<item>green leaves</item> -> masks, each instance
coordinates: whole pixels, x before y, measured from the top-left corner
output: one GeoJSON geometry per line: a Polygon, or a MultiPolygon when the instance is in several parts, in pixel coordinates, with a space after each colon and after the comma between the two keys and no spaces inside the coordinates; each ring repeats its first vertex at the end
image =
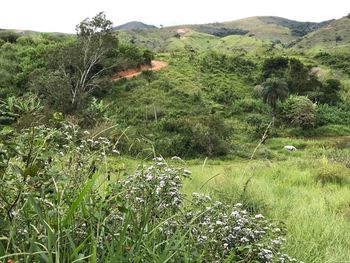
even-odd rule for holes
{"type": "Polygon", "coordinates": [[[65,217],[63,219],[62,223],[64,227],[71,223],[72,217],[73,219],[74,214],[83,201],[86,196],[87,196],[89,192],[92,188],[96,180],[99,176],[99,175],[97,172],[87,183],[86,185],[75,200],[74,201],[69,208],[69,209],[66,213],[65,217]]]}

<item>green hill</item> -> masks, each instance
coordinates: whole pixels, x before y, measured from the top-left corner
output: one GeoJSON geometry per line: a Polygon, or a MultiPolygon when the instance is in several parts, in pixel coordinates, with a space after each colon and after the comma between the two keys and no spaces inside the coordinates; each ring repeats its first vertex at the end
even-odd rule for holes
{"type": "Polygon", "coordinates": [[[242,49],[242,41],[248,44],[250,50],[252,41],[259,47],[271,45],[271,43],[280,43],[290,45],[299,41],[301,37],[327,26],[332,22],[328,21],[319,23],[307,22],[300,22],[279,17],[267,16],[261,17],[253,17],[221,23],[214,23],[194,25],[181,25],[163,28],[162,29],[148,28],[150,30],[140,30],[140,28],[119,28],[124,30],[117,31],[121,40],[149,48],[157,52],[176,51],[186,48],[194,48],[198,50],[206,50],[219,47],[225,50],[235,50],[234,44],[238,44],[242,49]],[[234,41],[225,42],[233,36],[234,41]]]}
{"type": "Polygon", "coordinates": [[[234,28],[238,28],[250,32],[247,34],[254,36],[259,39],[273,41],[280,41],[284,44],[297,39],[301,36],[305,35],[310,32],[326,25],[328,22],[317,23],[307,22],[301,22],[287,19],[279,17],[269,16],[259,16],[257,17],[251,17],[234,21],[223,23],[228,27],[234,28]]]}
{"type": "Polygon", "coordinates": [[[310,33],[301,39],[295,46],[296,48],[305,50],[306,51],[318,51],[322,50],[327,51],[335,50],[340,51],[344,48],[344,49],[348,47],[350,43],[350,17],[343,17],[343,18],[330,22],[327,26],[322,27],[315,31],[310,33]]]}
{"type": "Polygon", "coordinates": [[[112,29],[117,30],[126,30],[143,29],[153,29],[157,28],[156,26],[152,25],[148,25],[138,21],[133,21],[131,22],[130,22],[117,26],[112,29]]]}

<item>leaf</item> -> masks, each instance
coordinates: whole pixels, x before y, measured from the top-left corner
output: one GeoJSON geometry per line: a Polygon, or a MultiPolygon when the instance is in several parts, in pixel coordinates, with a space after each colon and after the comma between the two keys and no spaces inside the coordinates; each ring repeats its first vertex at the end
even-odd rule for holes
{"type": "Polygon", "coordinates": [[[128,211],[128,209],[126,207],[122,206],[118,206],[118,210],[123,213],[127,213],[128,211]]]}
{"type": "Polygon", "coordinates": [[[33,177],[36,176],[39,170],[39,166],[38,164],[34,164],[24,170],[24,176],[29,176],[33,177]]]}
{"type": "Polygon", "coordinates": [[[62,222],[63,226],[67,226],[71,220],[75,212],[84,199],[84,198],[88,193],[91,189],[99,175],[97,172],[88,182],[77,198],[75,200],[71,206],[70,207],[65,217],[62,222]]]}
{"type": "Polygon", "coordinates": [[[22,176],[23,176],[23,171],[20,167],[16,165],[12,165],[12,168],[13,172],[18,174],[22,176]]]}

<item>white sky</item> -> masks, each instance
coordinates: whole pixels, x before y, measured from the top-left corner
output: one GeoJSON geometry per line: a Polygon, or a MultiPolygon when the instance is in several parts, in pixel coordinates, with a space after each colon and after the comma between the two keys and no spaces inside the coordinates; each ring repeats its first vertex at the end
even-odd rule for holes
{"type": "Polygon", "coordinates": [[[170,0],[65,0],[0,0],[0,28],[31,30],[47,32],[74,32],[76,24],[86,17],[91,17],[101,11],[105,11],[108,18],[116,25],[122,24],[134,20],[158,26],[161,24],[165,26],[194,23],[224,22],[251,16],[270,15],[279,16],[295,20],[317,22],[334,18],[339,18],[346,15],[350,12],[350,0],[344,0],[223,0],[170,0]]]}

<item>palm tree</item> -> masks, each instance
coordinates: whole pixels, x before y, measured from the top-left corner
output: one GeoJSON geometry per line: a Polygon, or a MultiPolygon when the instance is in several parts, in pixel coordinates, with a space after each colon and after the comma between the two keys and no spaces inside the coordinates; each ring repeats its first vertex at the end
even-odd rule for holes
{"type": "Polygon", "coordinates": [[[284,101],[288,96],[289,91],[288,88],[287,84],[284,80],[277,78],[268,78],[262,85],[261,96],[262,94],[263,101],[271,106],[272,110],[272,123],[274,123],[276,112],[277,102],[280,101],[284,101]]]}

